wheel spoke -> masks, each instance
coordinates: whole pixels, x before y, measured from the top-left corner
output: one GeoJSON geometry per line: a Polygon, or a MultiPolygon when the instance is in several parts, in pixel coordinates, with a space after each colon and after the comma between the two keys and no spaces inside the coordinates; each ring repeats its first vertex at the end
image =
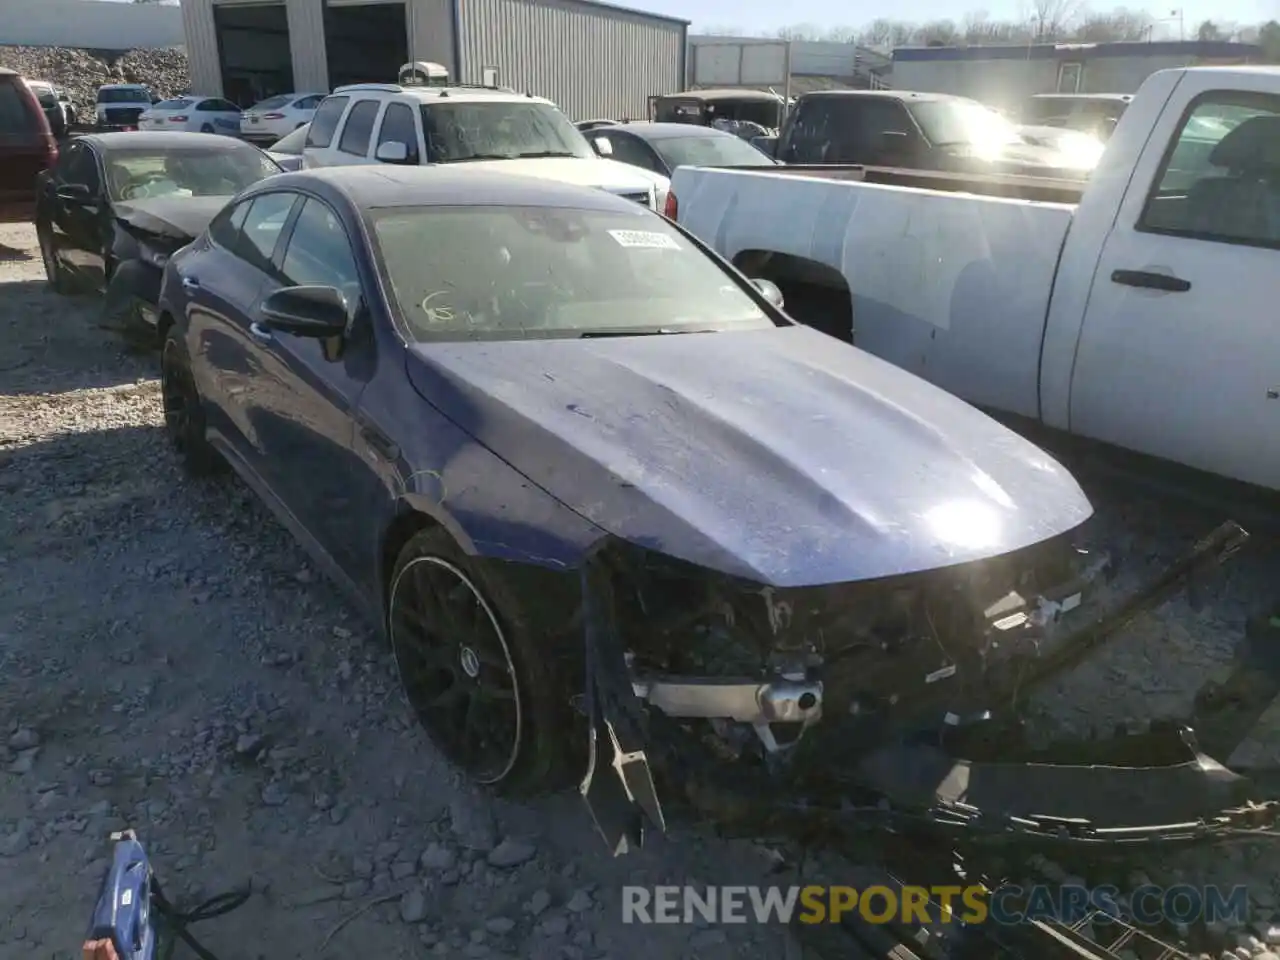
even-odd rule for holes
{"type": "Polygon", "coordinates": [[[435,742],[452,761],[483,783],[493,783],[505,777],[515,762],[520,741],[520,698],[501,627],[475,588],[453,565],[430,556],[414,561],[393,589],[389,614],[394,652],[407,698],[435,742]]]}

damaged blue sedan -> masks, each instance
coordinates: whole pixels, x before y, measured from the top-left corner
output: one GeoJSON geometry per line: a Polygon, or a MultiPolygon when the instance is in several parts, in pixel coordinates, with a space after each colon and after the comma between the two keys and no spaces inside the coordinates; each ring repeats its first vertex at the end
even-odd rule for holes
{"type": "MultiPolygon", "coordinates": [[[[645,823],[663,826],[667,791],[729,820],[774,825],[820,815],[863,830],[896,815],[937,824],[937,811],[973,803],[975,783],[988,783],[985,805],[1020,818],[1024,833],[1059,836],[1062,816],[1105,828],[1135,828],[1080,811],[1092,788],[1042,785],[1043,770],[1087,774],[1100,761],[1058,767],[1003,746],[991,775],[971,730],[988,730],[1044,652],[1092,645],[1108,622],[1089,619],[1089,638],[1054,643],[1106,563],[1075,542],[1093,509],[1070,474],[1040,449],[963,402],[897,368],[788,319],[777,287],[742,276],[694,237],[641,204],[596,190],[476,170],[366,166],[282,174],[251,187],[220,212],[201,237],[168,260],[161,299],[163,405],[171,441],[191,474],[211,474],[229,464],[388,636],[408,700],[436,745],[477,783],[524,793],[576,781],[604,838],[615,852],[639,842],[645,823]]],[[[1197,748],[1183,738],[1163,753],[1134,743],[1162,792],[1217,812],[1241,799],[1241,777],[1205,777],[1197,748]]],[[[1225,552],[1239,528],[1202,543],[1194,558],[1225,552]]],[[[1115,804],[1107,815],[1140,816],[1115,804]]]]}

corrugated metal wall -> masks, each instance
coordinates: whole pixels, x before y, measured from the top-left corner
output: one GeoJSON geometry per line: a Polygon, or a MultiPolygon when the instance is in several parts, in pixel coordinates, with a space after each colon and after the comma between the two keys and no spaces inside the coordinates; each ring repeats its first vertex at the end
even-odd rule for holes
{"type": "Polygon", "coordinates": [[[647,116],[647,97],[683,89],[682,65],[686,40],[685,24],[570,0],[463,0],[460,30],[461,65],[458,77],[465,82],[482,82],[484,67],[497,68],[499,84],[552,99],[571,119],[637,117],[647,116]]]}
{"type": "Polygon", "coordinates": [[[444,65],[453,77],[458,75],[458,66],[455,61],[453,10],[452,0],[410,0],[409,7],[410,28],[409,33],[410,60],[432,62],[444,65]]]}
{"type": "Polygon", "coordinates": [[[213,10],[213,0],[184,0],[180,8],[186,43],[191,90],[210,95],[220,96],[223,92],[218,43],[213,10]]]}
{"type": "Polygon", "coordinates": [[[0,5],[0,41],[7,45],[82,47],[111,50],[180,46],[184,43],[183,18],[179,8],[165,5],[112,3],[99,0],[4,0],[0,5]]]}
{"type": "Polygon", "coordinates": [[[294,89],[302,91],[328,91],[329,79],[325,39],[323,0],[286,0],[287,7],[290,47],[294,76],[294,89]]]}

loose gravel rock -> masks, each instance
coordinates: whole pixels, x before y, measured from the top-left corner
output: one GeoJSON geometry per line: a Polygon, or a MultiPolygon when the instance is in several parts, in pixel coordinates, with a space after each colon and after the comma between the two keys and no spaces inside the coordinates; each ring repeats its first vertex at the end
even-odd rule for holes
{"type": "Polygon", "coordinates": [[[91,122],[94,115],[97,89],[100,85],[115,83],[142,83],[164,98],[188,91],[189,82],[186,53],[180,49],[142,49],[116,53],[57,47],[32,47],[0,45],[0,66],[15,70],[25,77],[51,82],[68,93],[76,107],[81,122],[91,122]]]}
{"type": "MultiPolygon", "coordinates": [[[[782,957],[784,932],[740,924],[699,932],[683,926],[622,926],[622,885],[779,882],[768,874],[776,861],[755,844],[720,840],[679,822],[640,853],[616,860],[605,855],[574,795],[515,805],[466,789],[427,741],[400,697],[388,653],[319,576],[291,539],[240,484],[230,479],[198,483],[185,480],[164,440],[153,357],[131,353],[95,325],[96,301],[53,296],[46,288],[31,227],[0,227],[0,771],[1,955],[64,955],[76,950],[109,854],[106,834],[127,825],[139,830],[170,893],[188,903],[252,879],[257,893],[236,917],[204,923],[197,935],[222,957],[239,956],[243,930],[255,930],[255,956],[314,955],[328,932],[356,913],[333,937],[330,950],[384,957],[475,956],[590,960],[689,956],[782,957]]],[[[1226,662],[1247,614],[1272,598],[1280,566],[1273,550],[1257,549],[1212,583],[1209,603],[1197,612],[1175,599],[1130,630],[1108,653],[1048,690],[1038,705],[1046,723],[1060,728],[1186,712],[1195,689],[1226,662]]],[[[1107,488],[1094,490],[1100,532],[1124,555],[1132,579],[1170,558],[1222,518],[1178,511],[1107,488]]],[[[1275,857],[1247,848],[1191,855],[1146,869],[1158,883],[1179,876],[1250,884],[1255,900],[1277,907],[1275,857]]],[[[1280,724],[1266,717],[1253,737],[1264,760],[1280,752],[1280,724]]]]}

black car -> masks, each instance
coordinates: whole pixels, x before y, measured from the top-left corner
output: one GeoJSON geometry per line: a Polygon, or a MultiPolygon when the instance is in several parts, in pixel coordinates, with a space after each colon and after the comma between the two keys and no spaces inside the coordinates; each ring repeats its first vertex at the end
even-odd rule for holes
{"type": "Polygon", "coordinates": [[[49,284],[59,293],[79,289],[106,291],[107,322],[114,326],[138,313],[144,319],[153,319],[146,306],[153,306],[158,296],[161,271],[167,256],[194,238],[231,197],[262,178],[280,172],[280,167],[260,149],[235,139],[196,133],[162,133],[121,132],[78,136],[64,147],[55,166],[40,178],[35,222],[49,284]]]}
{"type": "Polygon", "coordinates": [[[676,167],[687,165],[708,166],[774,166],[778,162],[735,134],[713,128],[681,123],[639,122],[597,127],[584,134],[597,154],[670,177],[676,167]]]}

